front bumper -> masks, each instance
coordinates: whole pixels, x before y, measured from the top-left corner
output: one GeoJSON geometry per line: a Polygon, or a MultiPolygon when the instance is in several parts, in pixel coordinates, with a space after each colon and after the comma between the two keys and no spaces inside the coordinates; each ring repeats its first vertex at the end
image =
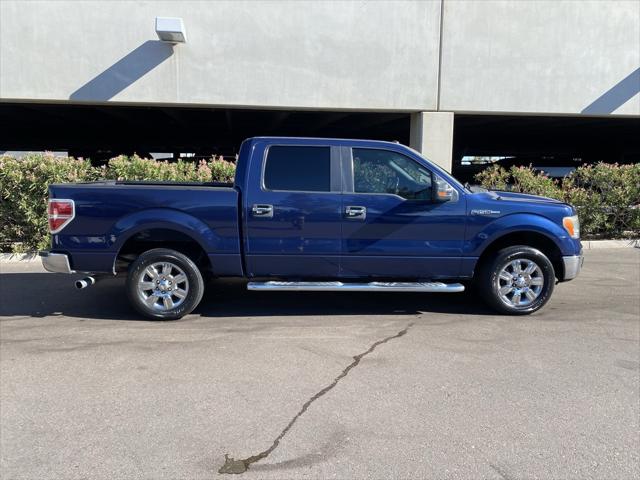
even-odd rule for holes
{"type": "Polygon", "coordinates": [[[76,273],[70,267],[69,259],[68,255],[60,253],[55,253],[46,251],[42,251],[38,253],[42,259],[42,263],[45,269],[50,272],[59,273],[76,273]]]}
{"type": "Polygon", "coordinates": [[[563,256],[564,270],[564,276],[563,281],[571,280],[578,276],[581,270],[584,260],[584,256],[582,254],[570,256],[563,256]]]}

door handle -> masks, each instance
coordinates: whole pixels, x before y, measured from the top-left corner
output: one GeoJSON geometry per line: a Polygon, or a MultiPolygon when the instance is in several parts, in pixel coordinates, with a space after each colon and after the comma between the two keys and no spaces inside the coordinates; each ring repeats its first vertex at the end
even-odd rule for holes
{"type": "Polygon", "coordinates": [[[265,204],[254,204],[251,210],[253,216],[257,216],[261,217],[272,218],[273,216],[273,206],[265,204]]]}
{"type": "Polygon", "coordinates": [[[346,218],[355,219],[366,219],[366,207],[360,206],[347,206],[345,209],[345,214],[346,218]]]}

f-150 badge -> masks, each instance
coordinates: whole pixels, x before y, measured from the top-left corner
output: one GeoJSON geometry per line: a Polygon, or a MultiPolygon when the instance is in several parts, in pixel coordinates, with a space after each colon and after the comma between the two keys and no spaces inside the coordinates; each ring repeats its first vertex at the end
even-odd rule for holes
{"type": "Polygon", "coordinates": [[[472,209],[470,212],[471,215],[496,215],[501,213],[502,212],[494,210],[486,209],[472,209]]]}

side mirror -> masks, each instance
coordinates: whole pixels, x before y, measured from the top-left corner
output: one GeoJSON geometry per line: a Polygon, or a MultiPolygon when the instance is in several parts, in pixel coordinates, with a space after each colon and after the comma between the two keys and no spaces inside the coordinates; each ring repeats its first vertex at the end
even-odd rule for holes
{"type": "Polygon", "coordinates": [[[441,178],[435,174],[434,202],[441,203],[450,201],[455,200],[457,196],[457,192],[451,185],[441,178]]]}

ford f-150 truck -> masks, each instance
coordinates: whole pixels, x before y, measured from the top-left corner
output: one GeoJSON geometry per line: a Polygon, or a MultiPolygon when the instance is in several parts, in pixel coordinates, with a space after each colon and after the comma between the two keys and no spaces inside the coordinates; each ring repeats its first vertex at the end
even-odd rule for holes
{"type": "Polygon", "coordinates": [[[191,312],[203,298],[206,277],[246,277],[248,290],[284,290],[400,292],[460,292],[472,284],[493,308],[507,314],[529,314],[541,308],[551,297],[555,284],[577,277],[583,261],[577,213],[572,206],[548,198],[505,192],[473,192],[415,151],[398,143],[362,140],[258,137],[245,140],[240,148],[234,184],[112,181],[51,185],[48,214],[52,238],[51,251],[41,252],[44,267],[51,272],[86,272],[88,277],[75,283],[78,289],[94,283],[97,277],[126,272],[126,292],[133,307],[142,315],[157,319],[177,319],[191,312]]]}

